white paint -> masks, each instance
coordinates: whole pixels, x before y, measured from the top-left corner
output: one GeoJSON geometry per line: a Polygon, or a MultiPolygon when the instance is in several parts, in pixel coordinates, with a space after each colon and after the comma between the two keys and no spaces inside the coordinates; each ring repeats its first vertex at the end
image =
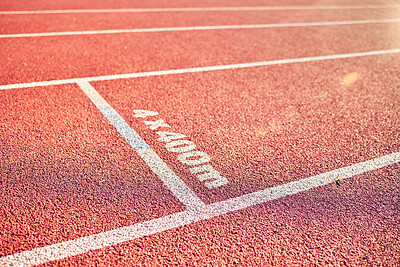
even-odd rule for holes
{"type": "Polygon", "coordinates": [[[34,87],[44,86],[61,85],[67,84],[76,83],[80,81],[89,81],[85,79],[77,79],[75,78],[73,79],[54,80],[50,81],[34,82],[18,84],[6,85],[0,85],[0,90],[9,89],[23,88],[34,87]]]}
{"type": "Polygon", "coordinates": [[[274,65],[298,63],[310,62],[327,60],[351,58],[370,56],[384,55],[387,54],[400,53],[400,49],[392,49],[388,50],[382,50],[363,52],[331,55],[300,58],[266,61],[246,63],[200,67],[193,68],[179,69],[156,71],[137,73],[111,75],[92,77],[81,78],[38,82],[4,85],[0,85],[0,90],[14,89],[23,88],[44,86],[57,85],[82,82],[99,81],[122,79],[126,79],[142,77],[147,77],[168,75],[177,74],[192,73],[212,71],[222,70],[237,69],[258,67],[274,65]]]}
{"type": "Polygon", "coordinates": [[[186,137],[185,135],[178,133],[168,132],[162,131],[158,131],[157,134],[161,137],[157,139],[159,140],[157,141],[164,142],[170,142],[177,139],[181,139],[186,137]]]}
{"type": "Polygon", "coordinates": [[[176,27],[154,28],[125,29],[103,30],[76,31],[58,32],[31,33],[9,34],[1,34],[0,38],[17,38],[40,37],[63,36],[89,35],[108,34],[135,33],[167,32],[188,31],[220,30],[243,29],[252,29],[275,28],[300,27],[330,26],[347,25],[367,24],[382,23],[396,23],[400,22],[400,19],[372,19],[370,20],[335,21],[323,22],[309,22],[287,23],[263,24],[237,25],[227,25],[205,26],[176,27]]]}
{"type": "Polygon", "coordinates": [[[145,124],[149,126],[148,127],[152,130],[155,130],[159,128],[160,127],[165,127],[170,128],[170,126],[161,119],[154,121],[144,121],[145,124]]]}
{"type": "MultiPolygon", "coordinates": [[[[213,171],[213,170],[212,166],[211,166],[207,164],[207,165],[198,166],[190,168],[190,172],[193,174],[201,173],[205,172],[209,172],[213,171]]],[[[206,180],[204,179],[200,179],[200,181],[206,180]]]]}
{"type": "Polygon", "coordinates": [[[210,157],[208,154],[202,151],[190,151],[192,152],[187,152],[179,155],[177,158],[182,164],[188,165],[190,166],[203,164],[209,162],[211,158],[210,157]]]}
{"type": "MultiPolygon", "coordinates": [[[[228,182],[227,178],[224,177],[220,175],[219,174],[218,172],[214,170],[214,172],[209,174],[212,174],[210,175],[207,174],[207,179],[214,179],[215,180],[208,181],[208,180],[205,182],[205,186],[210,189],[213,189],[227,184],[228,182]]],[[[205,173],[204,175],[206,175],[205,173]]],[[[199,177],[198,175],[197,177],[199,177]]]]}
{"type": "Polygon", "coordinates": [[[344,179],[400,162],[400,152],[396,152],[391,154],[325,173],[282,185],[252,193],[235,198],[208,205],[201,210],[186,211],[148,221],[77,239],[59,243],[22,252],[0,258],[0,266],[29,266],[42,264],[48,262],[62,259],[91,251],[113,245],[183,226],[203,220],[208,219],[238,210],[247,208],[301,192],[332,183],[337,174],[344,179]]]}
{"type": "Polygon", "coordinates": [[[386,4],[384,5],[336,5],[314,6],[265,6],[243,7],[199,7],[177,8],[133,8],[111,9],[81,9],[59,10],[48,10],[4,11],[0,11],[0,14],[4,15],[33,14],[57,14],[80,13],[139,13],[162,12],[195,12],[218,11],[277,11],[300,10],[334,10],[341,9],[339,10],[356,9],[387,9],[398,8],[400,5],[392,4],[386,4]]]}
{"type": "Polygon", "coordinates": [[[196,147],[196,146],[192,141],[186,140],[175,140],[177,141],[172,141],[168,143],[165,144],[166,149],[170,152],[176,153],[180,153],[187,152],[194,150],[196,147]]]}
{"type": "Polygon", "coordinates": [[[133,110],[134,114],[135,113],[133,116],[133,117],[140,118],[145,118],[149,116],[154,116],[158,115],[158,112],[151,111],[145,110],[133,110]]]}
{"type": "Polygon", "coordinates": [[[199,199],[198,197],[162,160],[150,147],[126,122],[99,94],[87,81],[79,81],[78,84],[83,91],[122,136],[132,147],[137,153],[166,186],[188,210],[191,210],[201,208],[205,206],[204,202],[199,199]]]}
{"type": "Polygon", "coordinates": [[[210,189],[213,189],[227,184],[228,182],[227,178],[221,176],[219,172],[215,170],[212,166],[207,164],[208,165],[204,165],[196,167],[190,168],[190,172],[194,174],[199,173],[201,173],[195,176],[201,181],[206,181],[205,186],[210,189]]]}
{"type": "Polygon", "coordinates": [[[174,173],[170,168],[151,148],[147,150],[143,150],[137,151],[139,155],[150,168],[163,182],[168,188],[177,198],[188,210],[196,210],[205,207],[205,203],[174,173]]]}
{"type": "Polygon", "coordinates": [[[123,120],[94,89],[88,82],[93,81],[118,79],[198,72],[219,70],[244,68],[273,65],[359,57],[364,56],[381,55],[395,53],[399,53],[400,49],[386,50],[313,57],[259,62],[174,70],[93,77],[19,84],[1,86],[0,90],[9,89],[77,83],[104,115],[118,130],[137,152],[140,156],[176,196],[182,202],[191,209],[186,211],[129,226],[116,229],[98,234],[18,253],[0,258],[0,266],[25,266],[36,265],[73,256],[93,250],[102,248],[182,226],[195,222],[253,206],[334,182],[334,177],[339,176],[344,179],[400,162],[400,151],[392,154],[301,180],[267,189],[209,205],[205,205],[169,168],[151,149],[146,149],[146,143],[141,142],[141,138],[134,131],[130,131],[123,120]]]}
{"type": "MultiPolygon", "coordinates": [[[[204,152],[197,151],[193,151],[197,146],[191,141],[184,139],[186,136],[182,134],[178,133],[160,131],[156,133],[161,137],[157,140],[161,142],[166,142],[165,147],[167,151],[174,153],[184,153],[179,155],[178,155],[177,159],[184,165],[196,165],[203,164],[209,162],[211,158],[204,152]]],[[[219,172],[214,169],[209,165],[205,166],[191,168],[191,173],[207,172],[196,176],[201,182],[207,180],[204,185],[209,189],[213,189],[220,186],[225,185],[229,182],[227,179],[219,174],[219,172]]],[[[144,118],[148,115],[154,116],[159,114],[158,112],[143,110],[134,110],[134,117],[144,118]]],[[[164,124],[164,122],[161,118],[156,121],[142,121],[148,125],[151,130],[158,129],[153,125],[159,126],[164,124]]],[[[171,127],[169,125],[165,124],[167,127],[171,127]]]]}
{"type": "Polygon", "coordinates": [[[81,78],[9,85],[0,86],[0,90],[9,89],[77,83],[103,114],[137,152],[140,156],[161,179],[166,185],[189,210],[148,221],[77,239],[59,243],[22,252],[0,258],[0,266],[27,266],[36,265],[73,256],[93,250],[102,248],[182,226],[260,204],[331,183],[337,175],[344,179],[400,162],[400,153],[398,152],[385,156],[290,183],[278,186],[209,205],[205,205],[169,168],[148,146],[137,134],[94,89],[88,82],[92,81],[107,80],[186,73],[243,68],[324,60],[347,58],[395,53],[399,53],[400,49],[365,52],[325,56],[248,63],[164,71],[81,78]]]}

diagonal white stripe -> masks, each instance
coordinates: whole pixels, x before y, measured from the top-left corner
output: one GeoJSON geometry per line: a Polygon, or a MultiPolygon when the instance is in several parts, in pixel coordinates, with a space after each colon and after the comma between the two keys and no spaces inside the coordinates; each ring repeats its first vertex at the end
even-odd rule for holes
{"type": "Polygon", "coordinates": [[[29,266],[36,265],[73,256],[106,247],[175,228],[235,211],[274,200],[301,192],[332,183],[337,174],[344,179],[400,162],[400,152],[396,152],[385,156],[328,172],[286,184],[263,190],[206,206],[204,209],[195,211],[186,211],[148,221],[77,239],[59,243],[7,256],[0,259],[0,266],[29,266]]]}
{"type": "Polygon", "coordinates": [[[331,26],[344,25],[370,24],[383,23],[395,23],[400,22],[400,19],[380,19],[362,20],[340,21],[316,22],[281,23],[269,24],[232,25],[203,26],[175,27],[153,28],[125,29],[103,30],[76,31],[60,32],[29,33],[11,34],[1,34],[0,38],[17,38],[40,37],[63,36],[88,35],[107,34],[136,33],[165,32],[188,31],[220,30],[241,29],[251,29],[274,28],[299,27],[331,26]]]}
{"type": "Polygon", "coordinates": [[[96,106],[99,110],[136,152],[151,169],[161,180],[167,187],[188,210],[193,210],[205,207],[205,204],[170,168],[150,147],[129,125],[100,95],[87,81],[79,81],[78,84],[83,91],[96,106]]]}

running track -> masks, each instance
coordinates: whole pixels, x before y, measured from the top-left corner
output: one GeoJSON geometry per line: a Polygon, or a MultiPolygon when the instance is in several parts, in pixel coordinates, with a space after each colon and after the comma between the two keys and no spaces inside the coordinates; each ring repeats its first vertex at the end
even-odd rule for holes
{"type": "Polygon", "coordinates": [[[266,0],[248,1],[116,1],[5,1],[0,2],[0,175],[0,266],[65,265],[149,265],[243,265],[351,265],[394,266],[400,264],[400,85],[400,3],[395,1],[271,1],[266,0]]]}

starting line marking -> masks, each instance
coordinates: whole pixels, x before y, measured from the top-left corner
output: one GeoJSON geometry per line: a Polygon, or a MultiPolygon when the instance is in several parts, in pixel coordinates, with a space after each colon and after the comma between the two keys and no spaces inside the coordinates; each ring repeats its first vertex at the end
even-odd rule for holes
{"type": "Polygon", "coordinates": [[[400,53],[400,49],[391,49],[389,50],[382,50],[363,52],[331,55],[300,58],[267,61],[244,63],[235,64],[200,67],[181,69],[166,70],[135,73],[111,75],[100,76],[81,78],[75,78],[69,79],[27,83],[4,85],[0,85],[0,90],[17,89],[21,88],[36,87],[67,84],[84,82],[113,80],[120,79],[126,79],[144,77],[159,76],[175,74],[193,73],[202,72],[222,70],[237,69],[257,67],[274,65],[309,62],[328,60],[360,57],[400,53]]]}
{"type": "Polygon", "coordinates": [[[394,8],[399,7],[399,5],[391,4],[384,5],[344,5],[322,6],[265,6],[243,7],[199,7],[177,8],[134,8],[112,9],[81,9],[59,10],[54,10],[8,11],[0,11],[0,14],[5,15],[28,14],[54,14],[77,13],[128,13],[173,12],[186,12],[219,11],[276,11],[299,10],[325,10],[348,9],[381,9],[394,8]]]}
{"type": "Polygon", "coordinates": [[[87,81],[79,81],[77,83],[83,91],[96,106],[105,117],[116,129],[150,168],[161,180],[167,187],[189,211],[202,208],[206,205],[169,167],[150,147],[128,124],[100,95],[87,81]]]}
{"type": "Polygon", "coordinates": [[[339,21],[315,22],[282,23],[268,24],[231,25],[200,26],[178,27],[150,28],[128,29],[100,30],[78,31],[56,32],[32,33],[10,34],[1,34],[0,38],[20,38],[39,37],[62,36],[88,35],[109,34],[132,33],[168,32],[187,31],[221,30],[238,29],[251,29],[274,28],[301,27],[326,26],[351,25],[381,23],[395,23],[400,22],[400,17],[395,19],[381,19],[361,20],[339,21]]]}
{"type": "Polygon", "coordinates": [[[302,192],[335,182],[337,175],[344,179],[400,162],[400,151],[391,154],[314,176],[248,194],[212,204],[206,205],[186,186],[145,142],[97,92],[88,82],[95,81],[185,73],[243,68],[272,65],[346,58],[395,53],[399,53],[400,49],[365,52],[325,56],[269,61],[197,68],[116,75],[42,82],[8,85],[0,86],[0,89],[8,89],[76,83],[85,93],[102,113],[166,185],[188,209],[188,210],[148,221],[124,227],[101,233],[63,242],[18,253],[0,258],[0,266],[36,265],[73,256],[135,239],[215,217],[228,213],[302,192]]]}
{"type": "Polygon", "coordinates": [[[29,266],[41,264],[74,256],[80,254],[129,241],[146,236],[183,226],[203,220],[210,219],[224,214],[292,195],[325,185],[329,184],[334,182],[334,178],[339,174],[342,180],[400,162],[400,152],[396,152],[391,154],[381,157],[307,178],[263,190],[206,206],[202,209],[198,210],[189,210],[147,221],[101,233],[30,250],[0,258],[0,265],[3,266],[29,266]]]}

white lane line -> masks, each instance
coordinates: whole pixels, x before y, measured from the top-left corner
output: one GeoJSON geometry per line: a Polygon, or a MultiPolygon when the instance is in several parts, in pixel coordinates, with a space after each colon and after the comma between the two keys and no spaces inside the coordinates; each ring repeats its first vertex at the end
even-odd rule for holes
{"type": "Polygon", "coordinates": [[[66,258],[98,249],[169,230],[203,220],[215,217],[231,212],[243,209],[302,192],[325,185],[332,183],[336,175],[340,175],[341,179],[345,179],[400,162],[400,152],[396,152],[391,154],[325,173],[282,185],[270,188],[206,206],[203,210],[198,210],[186,211],[167,216],[101,233],[63,242],[18,253],[0,258],[0,266],[29,266],[41,264],[52,261],[66,258]]]}
{"type": "Polygon", "coordinates": [[[299,10],[332,10],[363,9],[386,9],[399,7],[399,5],[393,4],[386,4],[384,5],[343,5],[321,6],[265,6],[243,7],[199,7],[177,8],[133,8],[111,9],[81,9],[59,10],[38,10],[16,11],[0,11],[0,14],[5,15],[30,14],[53,14],[76,13],[130,13],[165,12],[192,12],[215,11],[276,11],[299,10]]]}
{"type": "Polygon", "coordinates": [[[268,24],[231,25],[200,26],[178,27],[150,28],[126,29],[102,30],[74,31],[60,32],[27,33],[13,34],[1,34],[0,38],[21,38],[40,37],[63,36],[88,35],[109,34],[134,33],[168,32],[189,31],[219,30],[244,29],[252,29],[275,28],[298,27],[332,26],[345,25],[373,24],[382,23],[396,23],[400,22],[400,17],[395,19],[379,19],[361,20],[339,21],[315,22],[282,23],[268,24]]]}
{"type": "Polygon", "coordinates": [[[382,50],[352,53],[310,57],[278,60],[255,62],[213,66],[189,68],[146,72],[112,75],[90,77],[48,81],[27,83],[4,85],[0,85],[0,90],[45,86],[75,83],[82,81],[102,81],[120,79],[126,79],[144,77],[159,76],[177,74],[192,73],[212,71],[249,68],[285,64],[309,62],[318,61],[338,59],[352,58],[368,56],[384,55],[387,54],[400,53],[400,49],[392,49],[388,50],[382,50]]]}
{"type": "Polygon", "coordinates": [[[168,166],[150,147],[129,125],[100,95],[87,81],[77,81],[77,83],[84,92],[96,106],[99,110],[106,118],[110,122],[150,168],[161,180],[167,187],[189,211],[191,210],[204,208],[205,204],[168,166]]]}

